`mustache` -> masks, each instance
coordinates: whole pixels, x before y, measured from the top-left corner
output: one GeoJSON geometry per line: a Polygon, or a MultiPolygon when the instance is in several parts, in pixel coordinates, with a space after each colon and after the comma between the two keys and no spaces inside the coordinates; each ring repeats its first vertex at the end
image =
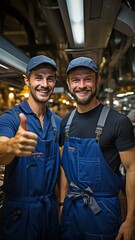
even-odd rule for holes
{"type": "Polygon", "coordinates": [[[92,88],[90,87],[84,87],[80,89],[75,89],[74,92],[79,93],[86,91],[92,91],[92,88]]]}

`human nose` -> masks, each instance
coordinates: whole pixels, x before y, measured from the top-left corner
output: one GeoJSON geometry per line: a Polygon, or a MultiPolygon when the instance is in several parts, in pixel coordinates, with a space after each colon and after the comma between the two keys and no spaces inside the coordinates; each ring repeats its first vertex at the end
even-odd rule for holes
{"type": "Polygon", "coordinates": [[[79,88],[83,88],[86,84],[85,85],[85,81],[82,80],[84,79],[80,79],[79,84],[79,88]]]}
{"type": "Polygon", "coordinates": [[[44,87],[48,87],[49,83],[48,85],[48,81],[46,77],[44,77],[41,82],[41,85],[44,87]]]}

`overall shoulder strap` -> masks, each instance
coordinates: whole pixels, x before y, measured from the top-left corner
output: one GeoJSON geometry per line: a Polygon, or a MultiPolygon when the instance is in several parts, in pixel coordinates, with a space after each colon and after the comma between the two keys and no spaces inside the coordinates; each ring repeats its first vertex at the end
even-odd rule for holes
{"type": "Polygon", "coordinates": [[[101,135],[102,133],[103,128],[105,124],[106,119],[110,110],[110,108],[109,108],[105,106],[104,106],[101,112],[97,125],[95,132],[96,134],[96,141],[98,144],[101,135]]]}
{"type": "Polygon", "coordinates": [[[65,127],[65,135],[66,141],[68,139],[70,126],[76,111],[76,109],[74,109],[71,113],[68,119],[67,123],[65,127]]]}
{"type": "Polygon", "coordinates": [[[55,119],[52,113],[51,117],[51,121],[53,129],[54,137],[57,142],[58,139],[58,133],[55,119]]]}

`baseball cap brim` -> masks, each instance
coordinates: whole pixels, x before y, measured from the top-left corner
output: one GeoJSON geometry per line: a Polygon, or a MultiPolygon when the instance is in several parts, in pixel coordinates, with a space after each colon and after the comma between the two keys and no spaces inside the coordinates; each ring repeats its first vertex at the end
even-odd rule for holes
{"type": "Polygon", "coordinates": [[[67,74],[69,74],[70,71],[75,70],[75,69],[80,67],[84,67],[88,68],[93,71],[97,74],[98,73],[98,69],[96,65],[92,59],[91,58],[83,57],[79,57],[74,59],[69,63],[67,70],[67,74]]]}
{"type": "Polygon", "coordinates": [[[43,55],[38,55],[40,56],[36,56],[30,59],[26,68],[26,74],[34,68],[42,64],[47,64],[51,65],[54,69],[56,71],[57,71],[57,67],[55,61],[52,59],[48,57],[43,55]]]}

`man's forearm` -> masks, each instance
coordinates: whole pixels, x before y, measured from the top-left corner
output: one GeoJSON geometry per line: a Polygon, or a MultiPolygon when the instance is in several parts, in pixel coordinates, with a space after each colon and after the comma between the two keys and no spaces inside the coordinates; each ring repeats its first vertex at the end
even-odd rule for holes
{"type": "Polygon", "coordinates": [[[12,140],[10,139],[8,139],[4,141],[0,141],[0,165],[6,165],[12,162],[15,156],[12,152],[11,149],[11,142],[12,140]]]}
{"type": "Polygon", "coordinates": [[[126,188],[127,204],[127,217],[126,219],[132,220],[132,218],[135,222],[135,193],[134,195],[135,187],[135,170],[129,170],[128,172],[127,170],[126,177],[126,188]]]}
{"type": "Polygon", "coordinates": [[[61,204],[63,202],[65,197],[67,194],[69,187],[69,185],[63,169],[64,168],[60,167],[60,170],[58,184],[58,190],[59,194],[58,196],[58,200],[61,204]]]}

